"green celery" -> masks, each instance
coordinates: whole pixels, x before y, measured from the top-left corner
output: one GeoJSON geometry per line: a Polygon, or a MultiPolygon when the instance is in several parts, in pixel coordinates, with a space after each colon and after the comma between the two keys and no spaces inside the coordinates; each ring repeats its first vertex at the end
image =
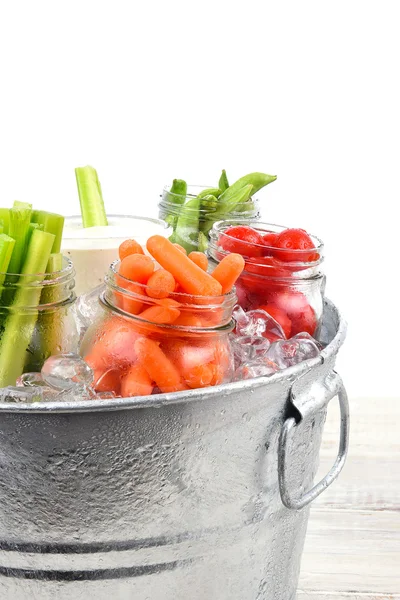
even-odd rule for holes
{"type": "Polygon", "coordinates": [[[45,232],[53,234],[55,238],[52,250],[52,253],[60,253],[63,231],[65,218],[61,215],[45,211],[40,211],[34,210],[32,216],[32,222],[43,226],[43,229],[45,232]]]}
{"type": "Polygon", "coordinates": [[[1,336],[0,345],[0,388],[9,385],[15,385],[16,379],[23,373],[27,350],[32,338],[38,316],[38,311],[35,307],[39,304],[44,276],[54,242],[55,235],[35,229],[32,233],[21,271],[20,284],[15,294],[12,305],[8,310],[8,315],[4,324],[4,330],[1,336]]]}
{"type": "Polygon", "coordinates": [[[1,289],[4,282],[5,276],[8,270],[9,265],[15,244],[15,240],[7,235],[3,233],[0,236],[0,297],[1,295],[2,289],[1,289]]]}
{"type": "MultiPolygon", "coordinates": [[[[25,372],[40,371],[44,361],[50,356],[60,353],[63,343],[63,320],[67,313],[68,308],[63,307],[59,305],[48,309],[39,311],[39,313],[34,335],[29,346],[24,367],[25,372]]],[[[61,284],[43,286],[40,301],[40,305],[51,305],[61,301],[64,290],[60,289],[61,284]]],[[[63,257],[61,253],[50,254],[46,269],[46,280],[53,280],[58,276],[54,274],[62,270],[63,266],[63,257]]]]}
{"type": "Polygon", "coordinates": [[[3,222],[3,233],[8,234],[9,224],[9,215],[10,211],[9,209],[1,208],[0,209],[0,218],[3,222]]]}
{"type": "Polygon", "coordinates": [[[4,224],[2,220],[0,220],[0,234],[3,234],[4,230],[4,224]]]}
{"type": "Polygon", "coordinates": [[[10,209],[9,213],[10,217],[8,235],[15,240],[15,245],[8,269],[8,272],[14,274],[20,274],[28,243],[29,229],[32,211],[31,205],[23,203],[15,202],[14,207],[10,209]]]}
{"type": "Polygon", "coordinates": [[[108,222],[104,205],[100,182],[96,170],[90,166],[75,168],[75,172],[81,208],[83,227],[107,226],[108,222]]]}

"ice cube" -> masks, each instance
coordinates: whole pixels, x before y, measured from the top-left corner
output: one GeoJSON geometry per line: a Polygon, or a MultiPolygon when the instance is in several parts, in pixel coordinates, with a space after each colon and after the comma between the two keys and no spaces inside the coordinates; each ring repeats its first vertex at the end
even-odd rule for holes
{"type": "Polygon", "coordinates": [[[87,385],[78,385],[73,387],[62,391],[58,393],[57,397],[57,401],[64,402],[77,402],[91,400],[95,399],[99,399],[98,396],[92,387],[87,385]]]}
{"type": "Polygon", "coordinates": [[[244,313],[246,320],[240,314],[240,322],[237,321],[236,330],[235,330],[238,335],[245,336],[261,336],[268,337],[270,336],[274,339],[287,339],[280,324],[270,315],[265,310],[257,309],[244,313]]]}
{"type": "Polygon", "coordinates": [[[307,339],[297,339],[293,338],[289,340],[279,340],[272,344],[267,354],[268,358],[269,358],[278,365],[279,369],[284,369],[295,365],[301,362],[319,356],[320,351],[315,342],[315,341],[307,339]]]}
{"type": "Polygon", "coordinates": [[[43,395],[41,387],[38,386],[34,387],[17,387],[10,386],[0,389],[0,402],[13,403],[30,403],[39,402],[43,400],[43,395]]]}
{"type": "Polygon", "coordinates": [[[105,284],[101,284],[89,292],[78,297],[73,307],[72,311],[73,311],[75,320],[77,324],[81,339],[90,325],[93,324],[101,312],[101,307],[99,301],[99,297],[105,288],[105,284]]]}
{"type": "Polygon", "coordinates": [[[28,387],[47,386],[42,377],[41,374],[42,373],[34,372],[23,373],[16,381],[17,386],[28,387]]]}
{"type": "Polygon", "coordinates": [[[255,361],[243,364],[236,370],[234,378],[235,381],[240,381],[253,378],[266,376],[270,376],[274,374],[279,371],[279,367],[272,361],[266,358],[262,359],[264,360],[255,361]]]}
{"type": "Polygon", "coordinates": [[[69,353],[52,356],[46,360],[42,368],[41,373],[42,377],[46,384],[58,390],[69,390],[80,387],[88,387],[92,385],[94,380],[94,375],[92,370],[86,362],[77,354],[69,353]]]}
{"type": "Polygon", "coordinates": [[[97,399],[101,400],[114,399],[116,398],[116,394],[112,391],[105,391],[103,392],[97,392],[96,397],[97,399]]]}
{"type": "Polygon", "coordinates": [[[230,340],[236,367],[237,368],[244,363],[250,362],[264,356],[267,352],[270,346],[269,340],[263,337],[257,336],[238,336],[234,334],[230,336],[230,340]]]}
{"type": "Polygon", "coordinates": [[[233,310],[232,315],[236,323],[236,331],[238,334],[242,327],[246,327],[249,323],[250,319],[247,316],[247,315],[240,305],[236,305],[233,310]]]}
{"type": "Polygon", "coordinates": [[[290,338],[293,339],[298,339],[303,340],[303,339],[312,341],[321,351],[323,347],[321,343],[310,335],[308,332],[301,332],[290,338]]]}

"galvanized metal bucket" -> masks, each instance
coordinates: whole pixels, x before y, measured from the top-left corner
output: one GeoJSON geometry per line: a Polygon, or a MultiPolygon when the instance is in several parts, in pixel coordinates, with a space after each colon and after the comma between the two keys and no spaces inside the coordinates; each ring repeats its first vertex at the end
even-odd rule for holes
{"type": "Polygon", "coordinates": [[[96,402],[28,406],[0,405],[0,598],[15,600],[120,600],[294,600],[308,516],[306,505],[331,483],[343,466],[348,446],[348,405],[342,382],[334,369],[335,357],[345,337],[345,325],[335,307],[327,300],[321,337],[328,343],[321,356],[270,377],[177,394],[96,402]],[[315,474],[327,403],[337,394],[343,411],[338,460],[327,477],[309,492],[315,474]]]}

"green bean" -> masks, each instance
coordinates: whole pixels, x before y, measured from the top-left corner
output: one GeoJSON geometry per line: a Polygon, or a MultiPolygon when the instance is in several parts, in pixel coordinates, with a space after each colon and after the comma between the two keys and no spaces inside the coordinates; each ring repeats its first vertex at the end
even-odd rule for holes
{"type": "Polygon", "coordinates": [[[233,211],[237,205],[244,203],[249,199],[252,193],[253,185],[249,184],[238,190],[233,194],[224,202],[218,201],[217,211],[208,213],[204,216],[206,217],[202,230],[204,233],[208,234],[214,223],[233,211]]]}
{"type": "Polygon", "coordinates": [[[197,198],[192,198],[183,205],[172,237],[174,242],[179,244],[186,249],[187,253],[197,250],[198,246],[199,224],[199,217],[200,213],[201,199],[197,198]]]}
{"type": "Polygon", "coordinates": [[[207,196],[211,195],[216,197],[217,198],[222,192],[222,190],[218,188],[209,188],[204,190],[198,194],[197,198],[204,198],[207,196]]]}
{"type": "Polygon", "coordinates": [[[222,193],[229,188],[229,184],[225,169],[223,169],[219,181],[219,187],[222,192],[222,193]]]}
{"type": "Polygon", "coordinates": [[[252,194],[256,193],[265,186],[277,179],[277,177],[271,175],[255,172],[256,173],[251,173],[243,177],[238,180],[223,192],[219,199],[221,203],[225,203],[229,202],[232,197],[241,189],[250,184],[253,186],[252,194]]]}
{"type": "Polygon", "coordinates": [[[174,179],[170,190],[168,194],[168,201],[174,204],[180,205],[184,204],[186,198],[187,192],[187,184],[184,180],[178,179],[174,179]]]}

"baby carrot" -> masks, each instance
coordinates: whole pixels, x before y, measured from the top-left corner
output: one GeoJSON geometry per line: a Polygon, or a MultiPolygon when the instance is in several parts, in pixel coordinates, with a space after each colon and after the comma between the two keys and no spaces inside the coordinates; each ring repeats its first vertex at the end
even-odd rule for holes
{"type": "Polygon", "coordinates": [[[245,263],[243,258],[240,254],[232,253],[224,257],[214,270],[211,277],[215,278],[221,285],[223,294],[230,292],[244,269],[245,263]]]}
{"type": "Polygon", "coordinates": [[[219,296],[222,292],[222,286],[218,281],[205,272],[173,245],[169,240],[158,235],[149,238],[147,242],[147,248],[149,252],[162,267],[170,272],[178,283],[180,284],[184,291],[190,294],[206,296],[219,296]]]}
{"type": "Polygon", "coordinates": [[[142,311],[137,317],[155,324],[173,324],[180,315],[180,311],[177,308],[165,306],[151,306],[142,311]]]}
{"type": "Polygon", "coordinates": [[[139,243],[132,239],[128,239],[121,244],[119,248],[119,257],[121,261],[128,256],[132,254],[144,254],[142,247],[139,243]]]}
{"type": "Polygon", "coordinates": [[[94,371],[94,388],[96,392],[104,392],[111,391],[118,395],[120,394],[121,384],[121,372],[117,370],[113,369],[109,369],[105,371],[94,371]]]}
{"type": "MultiPolygon", "coordinates": [[[[115,291],[114,293],[116,301],[116,305],[127,313],[135,315],[141,311],[143,307],[143,303],[141,299],[132,298],[127,294],[120,292],[115,291]]],[[[129,292],[131,292],[139,296],[143,296],[144,292],[143,288],[138,284],[131,282],[124,278],[116,276],[116,282],[118,286],[123,288],[129,292]]]]}
{"type": "Polygon", "coordinates": [[[142,254],[130,254],[121,261],[119,269],[119,274],[123,277],[132,281],[143,284],[146,283],[154,271],[154,264],[151,258],[142,254]]]}
{"type": "Polygon", "coordinates": [[[179,372],[172,362],[170,361],[155,341],[147,338],[142,337],[137,340],[134,345],[135,351],[137,355],[139,364],[144,367],[148,374],[150,379],[156,383],[161,392],[172,392],[181,391],[187,389],[186,385],[182,380],[179,372]]]}
{"type": "Polygon", "coordinates": [[[92,368],[105,370],[113,368],[118,369],[128,366],[135,362],[136,356],[134,349],[134,343],[138,336],[133,324],[130,323],[128,319],[117,317],[112,317],[103,323],[101,331],[96,334],[94,341],[93,351],[89,355],[84,357],[89,363],[92,368]]]}
{"type": "Polygon", "coordinates": [[[184,372],[184,378],[186,383],[190,388],[195,389],[209,386],[214,378],[214,372],[213,365],[201,364],[195,366],[189,370],[184,372]]]}
{"type": "Polygon", "coordinates": [[[207,271],[208,267],[208,262],[207,258],[205,254],[201,252],[193,251],[188,256],[190,260],[191,260],[204,271],[207,271]]]}
{"type": "Polygon", "coordinates": [[[153,384],[146,370],[142,366],[135,364],[129,368],[128,372],[123,377],[121,381],[121,396],[125,398],[130,397],[151,395],[153,388],[153,384]]]}
{"type": "Polygon", "coordinates": [[[175,291],[176,284],[175,280],[171,274],[164,269],[159,269],[151,275],[149,279],[148,279],[146,291],[147,295],[153,298],[162,299],[168,297],[170,293],[175,291]]]}
{"type": "Polygon", "coordinates": [[[201,328],[202,326],[202,322],[200,318],[192,314],[186,313],[181,313],[180,315],[174,323],[174,325],[176,325],[188,327],[201,328]]]}
{"type": "Polygon", "coordinates": [[[177,243],[173,243],[173,247],[174,246],[178,249],[184,254],[187,255],[187,252],[185,248],[179,244],[177,243]]]}

